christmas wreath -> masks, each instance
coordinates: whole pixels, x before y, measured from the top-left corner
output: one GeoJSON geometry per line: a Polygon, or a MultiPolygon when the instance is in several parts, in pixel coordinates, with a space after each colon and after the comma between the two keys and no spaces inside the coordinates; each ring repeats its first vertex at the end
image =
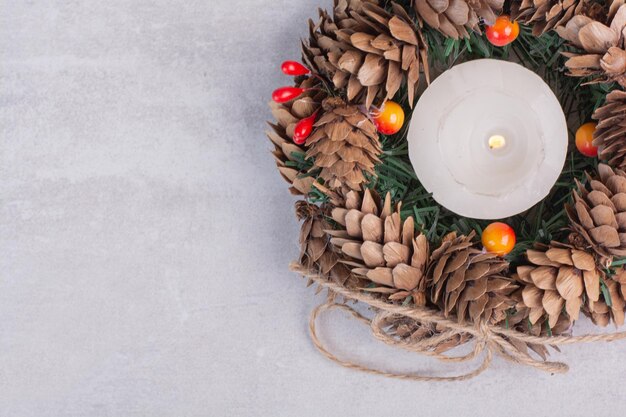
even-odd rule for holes
{"type": "Polygon", "coordinates": [[[312,340],[325,355],[342,365],[388,376],[421,380],[455,380],[471,378],[487,368],[494,353],[510,360],[552,372],[567,371],[567,365],[547,360],[549,346],[599,340],[613,340],[626,337],[623,332],[576,336],[571,329],[582,314],[599,326],[623,325],[626,302],[626,88],[626,6],[623,1],[561,0],[335,0],[332,13],[320,9],[318,21],[309,20],[309,37],[302,42],[302,62],[286,61],[281,70],[294,78],[294,85],[275,90],[270,105],[275,120],[268,131],[278,169],[294,194],[303,198],[296,203],[296,215],[302,222],[300,260],[291,267],[330,293],[327,302],[314,310],[311,319],[312,340]],[[522,213],[494,222],[463,217],[439,205],[417,178],[408,155],[407,133],[412,111],[430,82],[457,64],[480,58],[514,61],[544,78],[560,102],[571,132],[566,161],[557,182],[542,201],[522,213]],[[372,369],[335,357],[315,335],[317,314],[331,308],[343,309],[370,325],[375,336],[386,343],[446,361],[459,362],[483,356],[480,366],[468,374],[442,377],[391,373],[372,369]],[[369,304],[374,317],[364,317],[348,300],[369,304]],[[468,353],[458,346],[474,346],[468,353]]]}

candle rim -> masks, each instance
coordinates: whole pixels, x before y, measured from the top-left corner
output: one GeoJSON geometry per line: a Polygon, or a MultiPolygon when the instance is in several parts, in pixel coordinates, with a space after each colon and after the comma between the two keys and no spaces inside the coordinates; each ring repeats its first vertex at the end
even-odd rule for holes
{"type": "MultiPolygon", "coordinates": [[[[560,103],[545,81],[535,73],[516,63],[491,59],[481,59],[464,62],[453,67],[441,74],[421,96],[416,106],[407,137],[409,144],[409,157],[420,182],[440,205],[464,217],[480,219],[499,219],[518,214],[527,210],[547,196],[560,175],[566,159],[568,137],[566,120],[560,103]],[[557,136],[555,140],[545,141],[540,149],[541,157],[537,166],[529,168],[528,179],[512,191],[494,196],[470,191],[453,178],[447,165],[441,161],[441,155],[437,145],[439,138],[432,134],[433,128],[427,129],[428,119],[424,110],[424,103],[428,104],[430,95],[437,91],[436,86],[445,82],[447,77],[454,76],[455,72],[463,71],[470,65],[485,71],[500,71],[495,77],[482,77],[502,81],[504,73],[522,74],[522,82],[509,83],[502,87],[514,91],[528,89],[528,82],[537,90],[533,95],[540,98],[532,102],[533,106],[550,106],[561,115],[555,119],[553,114],[549,115],[553,120],[540,123],[543,130],[549,125],[553,131],[542,132],[544,136],[548,135],[557,136]],[[441,168],[438,172],[425,180],[422,171],[424,167],[436,169],[441,168]],[[426,148],[420,137],[437,137],[426,148]],[[419,149],[415,150],[416,142],[420,143],[419,149]],[[551,180],[547,182],[542,180],[547,177],[551,180]]],[[[472,85],[471,89],[465,89],[465,95],[481,89],[481,85],[472,85]]],[[[450,103],[460,98],[454,96],[436,102],[450,103]]],[[[545,112],[535,111],[531,106],[530,110],[540,118],[546,118],[545,112]]],[[[440,115],[433,116],[431,112],[428,117],[432,119],[436,117],[434,125],[441,119],[440,115]]]]}

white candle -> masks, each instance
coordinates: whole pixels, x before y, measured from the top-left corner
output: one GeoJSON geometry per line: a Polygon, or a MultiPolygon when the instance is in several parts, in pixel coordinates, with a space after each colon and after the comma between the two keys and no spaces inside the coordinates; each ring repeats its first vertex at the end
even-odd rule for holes
{"type": "Polygon", "coordinates": [[[414,111],[408,134],[410,160],[420,181],[438,203],[461,216],[480,219],[498,219],[523,212],[545,198],[560,175],[566,157],[568,140],[567,125],[561,106],[549,87],[538,75],[515,63],[485,59],[460,64],[445,72],[432,83],[420,98],[414,111]]]}

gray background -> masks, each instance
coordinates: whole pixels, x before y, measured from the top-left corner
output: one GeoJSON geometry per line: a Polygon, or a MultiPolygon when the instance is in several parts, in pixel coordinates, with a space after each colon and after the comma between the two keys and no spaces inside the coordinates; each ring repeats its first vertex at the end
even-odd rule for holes
{"type": "MultiPolygon", "coordinates": [[[[573,365],[569,375],[550,375],[497,360],[491,370],[468,383],[430,384],[391,380],[347,370],[329,362],[314,350],[307,335],[308,312],[322,299],[286,268],[295,257],[298,226],[293,215],[293,201],[275,170],[263,132],[271,90],[290,81],[279,73],[280,61],[299,56],[299,37],[306,35],[306,18],[316,15],[317,1],[270,0],[190,1],[3,1],[0,9],[0,416],[281,416],[448,415],[452,416],[615,415],[626,410],[623,389],[625,343],[565,348],[563,358],[573,365]]],[[[360,325],[335,312],[323,320],[325,338],[338,353],[393,370],[451,371],[427,360],[378,345],[360,325]]]]}

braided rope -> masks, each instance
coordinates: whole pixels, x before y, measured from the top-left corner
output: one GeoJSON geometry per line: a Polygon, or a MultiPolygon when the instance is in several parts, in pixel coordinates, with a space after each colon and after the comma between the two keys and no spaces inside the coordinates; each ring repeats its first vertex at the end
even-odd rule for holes
{"type": "Polygon", "coordinates": [[[494,353],[511,362],[526,365],[549,373],[566,373],[569,368],[566,363],[535,359],[526,352],[519,349],[512,341],[525,345],[530,344],[546,346],[552,346],[601,341],[609,342],[626,338],[626,331],[603,334],[589,334],[577,336],[534,336],[482,322],[477,324],[461,323],[445,317],[441,312],[426,308],[417,308],[390,304],[364,292],[351,290],[328,280],[314,271],[308,270],[298,263],[292,263],[290,269],[303,275],[329,291],[329,296],[326,302],[316,307],[311,314],[309,324],[310,335],[315,346],[327,358],[345,367],[392,378],[422,381],[461,381],[470,379],[485,371],[490,366],[494,353]],[[388,345],[424,355],[446,362],[466,362],[484,356],[480,366],[473,370],[464,374],[453,376],[434,376],[415,373],[399,373],[380,370],[339,358],[328,350],[318,337],[316,325],[319,314],[332,309],[338,309],[346,312],[362,323],[369,326],[374,337],[388,345]],[[434,324],[443,329],[441,334],[416,340],[397,339],[385,331],[387,319],[392,316],[400,316],[410,318],[422,323],[434,324]],[[440,343],[456,335],[467,335],[474,344],[472,351],[464,356],[451,356],[432,350],[440,343]],[[371,320],[347,305],[336,301],[336,295],[340,295],[344,298],[364,303],[374,308],[378,311],[371,320]]]}

